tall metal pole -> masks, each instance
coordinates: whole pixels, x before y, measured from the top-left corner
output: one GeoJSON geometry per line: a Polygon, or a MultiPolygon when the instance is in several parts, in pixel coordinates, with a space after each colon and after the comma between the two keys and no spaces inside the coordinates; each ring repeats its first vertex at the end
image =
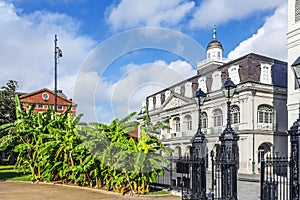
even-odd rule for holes
{"type": "Polygon", "coordinates": [[[54,109],[56,113],[57,111],[57,52],[58,54],[57,49],[57,36],[55,33],[55,41],[54,39],[55,46],[54,57],[55,63],[54,78],[54,109]]]}
{"type": "Polygon", "coordinates": [[[187,199],[192,200],[205,200],[207,199],[206,194],[206,153],[207,155],[206,148],[206,139],[204,134],[202,133],[201,128],[201,105],[205,99],[206,95],[200,88],[196,93],[195,97],[196,96],[198,100],[198,129],[195,135],[191,140],[192,144],[191,152],[192,172],[192,193],[190,197],[187,199]]]}
{"type": "Polygon", "coordinates": [[[256,91],[253,90],[252,93],[252,130],[253,132],[252,137],[253,135],[252,140],[252,174],[255,174],[255,140],[254,125],[254,98],[256,94],[256,91]]]}
{"type": "Polygon", "coordinates": [[[237,142],[239,138],[231,126],[230,111],[230,106],[231,104],[230,99],[233,95],[233,92],[231,95],[230,90],[232,90],[237,86],[231,81],[229,77],[228,80],[224,84],[225,93],[227,98],[227,125],[225,129],[219,138],[221,142],[221,159],[219,164],[221,165],[221,180],[222,184],[221,188],[222,192],[222,199],[231,200],[237,200],[237,183],[238,161],[238,147],[237,142]]]}

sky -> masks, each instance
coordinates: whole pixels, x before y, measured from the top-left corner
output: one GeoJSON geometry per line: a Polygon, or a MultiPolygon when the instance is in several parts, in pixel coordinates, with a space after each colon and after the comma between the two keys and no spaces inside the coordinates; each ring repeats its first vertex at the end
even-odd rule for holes
{"type": "Polygon", "coordinates": [[[287,30],[287,0],[250,0],[140,0],[0,0],[0,64],[1,70],[0,77],[0,86],[5,85],[8,80],[14,80],[18,82],[18,92],[31,92],[44,88],[54,89],[54,36],[57,35],[57,44],[63,53],[63,57],[58,59],[58,89],[62,90],[68,97],[78,104],[77,113],[85,114],[81,121],[90,122],[95,121],[108,123],[115,118],[122,118],[132,112],[139,112],[142,106],[143,99],[148,96],[187,78],[196,75],[196,63],[205,59],[205,50],[208,44],[212,39],[214,25],[216,25],[217,37],[224,47],[223,57],[231,60],[252,52],[285,61],[287,60],[286,34],[287,30]]]}

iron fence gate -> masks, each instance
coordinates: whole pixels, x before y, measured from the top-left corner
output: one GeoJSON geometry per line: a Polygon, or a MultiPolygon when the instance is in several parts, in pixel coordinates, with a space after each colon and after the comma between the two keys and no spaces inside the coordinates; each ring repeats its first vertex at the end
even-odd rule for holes
{"type": "Polygon", "coordinates": [[[212,197],[211,199],[221,199],[222,195],[222,181],[221,177],[222,177],[221,171],[221,167],[222,167],[220,158],[216,156],[215,158],[213,153],[211,153],[211,159],[212,168],[211,179],[212,181],[211,185],[212,197]]]}
{"type": "Polygon", "coordinates": [[[267,157],[266,159],[261,161],[261,183],[260,190],[261,200],[286,200],[290,199],[290,190],[289,169],[290,163],[288,158],[286,157],[267,157]]]}
{"type": "MultiPolygon", "coordinates": [[[[195,195],[198,192],[194,192],[199,188],[197,184],[192,181],[198,178],[203,178],[198,176],[199,168],[200,165],[205,165],[207,168],[207,158],[201,158],[185,156],[186,157],[173,158],[169,158],[170,163],[167,167],[169,171],[165,171],[164,176],[157,176],[157,182],[151,185],[154,187],[159,187],[174,190],[180,192],[183,200],[197,200],[203,198],[204,194],[206,197],[206,193],[202,194],[202,197],[195,195]]],[[[206,183],[202,181],[202,182],[206,187],[206,183]]],[[[199,190],[198,193],[201,193],[199,190]]],[[[205,171],[206,174],[206,168],[205,171]]]]}

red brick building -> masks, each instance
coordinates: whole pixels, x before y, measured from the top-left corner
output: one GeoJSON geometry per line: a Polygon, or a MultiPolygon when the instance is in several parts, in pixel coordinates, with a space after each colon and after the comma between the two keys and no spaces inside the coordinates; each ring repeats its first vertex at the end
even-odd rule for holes
{"type": "MultiPolygon", "coordinates": [[[[55,107],[54,106],[54,96],[55,96],[54,92],[46,88],[39,90],[31,93],[23,94],[18,98],[20,98],[20,102],[23,106],[24,109],[26,109],[28,105],[32,104],[36,104],[36,107],[34,111],[35,113],[48,111],[47,110],[49,106],[55,107]]],[[[74,117],[76,113],[77,104],[72,101],[72,99],[68,99],[61,91],[57,91],[57,113],[61,113],[66,110],[69,105],[72,105],[72,110],[71,108],[70,112],[74,117]]]]}

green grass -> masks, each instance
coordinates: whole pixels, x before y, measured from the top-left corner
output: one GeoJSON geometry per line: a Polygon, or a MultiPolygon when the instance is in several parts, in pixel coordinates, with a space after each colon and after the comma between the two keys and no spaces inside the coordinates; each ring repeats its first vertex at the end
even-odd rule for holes
{"type": "Polygon", "coordinates": [[[157,189],[152,189],[152,191],[151,189],[149,193],[146,194],[156,195],[163,194],[169,194],[171,193],[165,190],[157,189]]]}
{"type": "Polygon", "coordinates": [[[160,191],[155,191],[148,193],[151,194],[171,194],[167,191],[163,190],[158,190],[160,191]]]}
{"type": "Polygon", "coordinates": [[[27,172],[24,174],[23,169],[14,169],[14,166],[0,166],[0,180],[8,180],[25,181],[31,181],[30,175],[29,171],[25,171],[27,172]]]}

